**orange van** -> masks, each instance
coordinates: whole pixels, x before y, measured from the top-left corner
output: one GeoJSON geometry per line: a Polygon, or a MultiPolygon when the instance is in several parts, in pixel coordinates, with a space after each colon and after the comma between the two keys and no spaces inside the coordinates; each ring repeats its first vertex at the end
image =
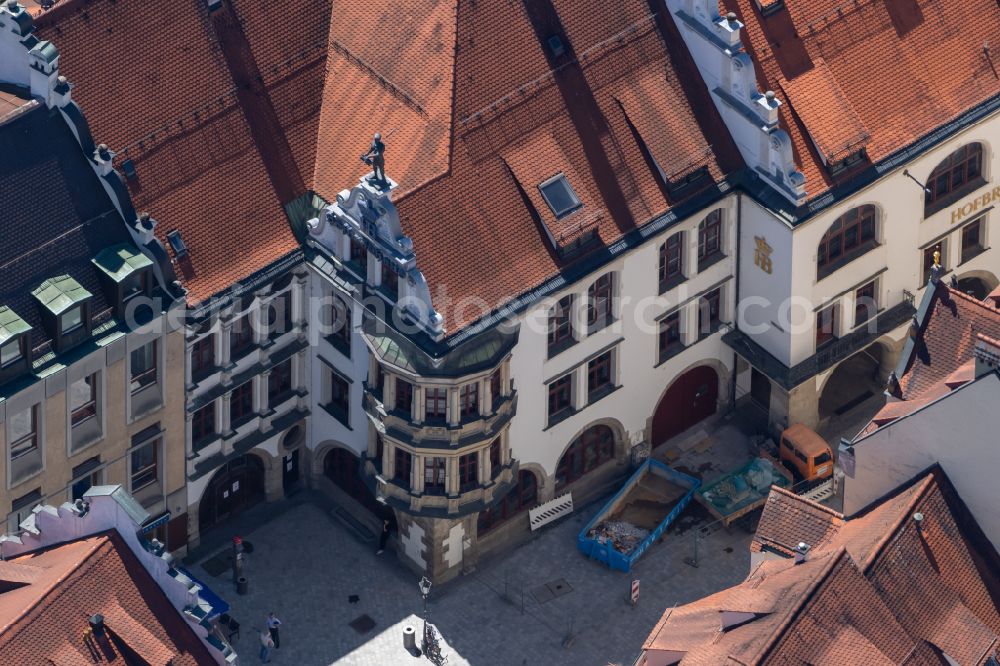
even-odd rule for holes
{"type": "Polygon", "coordinates": [[[781,462],[792,471],[796,478],[808,481],[827,479],[833,475],[833,456],[830,447],[816,432],[802,424],[794,424],[782,432],[779,453],[781,462]]]}

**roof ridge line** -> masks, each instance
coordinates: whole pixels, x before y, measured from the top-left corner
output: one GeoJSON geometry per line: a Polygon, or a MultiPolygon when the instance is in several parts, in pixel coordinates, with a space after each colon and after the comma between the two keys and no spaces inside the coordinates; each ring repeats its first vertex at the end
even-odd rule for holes
{"type": "MultiPolygon", "coordinates": [[[[792,620],[799,614],[812,599],[821,584],[827,580],[836,565],[846,558],[849,562],[854,562],[846,547],[842,545],[835,551],[829,551],[830,560],[815,577],[800,597],[798,601],[790,607],[786,616],[774,629],[759,653],[762,657],[766,656],[775,646],[792,620]]],[[[783,572],[801,564],[792,564],[781,572],[783,572]]],[[[820,557],[828,555],[824,552],[820,557]]]]}
{"type": "Polygon", "coordinates": [[[95,543],[82,554],[81,558],[62,575],[53,581],[38,597],[35,602],[16,615],[8,624],[0,627],[0,643],[5,644],[19,632],[17,630],[9,631],[32,611],[37,608],[65,582],[90,561],[97,551],[105,545],[111,545],[110,536],[107,530],[87,536],[80,539],[65,542],[58,544],[52,544],[41,549],[24,553],[17,557],[41,553],[57,547],[86,539],[96,538],[95,543]]]}
{"type": "Polygon", "coordinates": [[[774,485],[771,488],[771,492],[785,495],[820,510],[846,522],[846,518],[844,514],[822,504],[818,502],[799,495],[787,489],[774,485]]]}
{"type": "Polygon", "coordinates": [[[951,287],[944,285],[949,294],[956,295],[969,302],[969,303],[976,304],[987,311],[1000,317],[1000,310],[990,305],[984,300],[980,300],[951,287]]]}
{"type": "Polygon", "coordinates": [[[927,473],[925,477],[918,483],[912,497],[903,508],[899,516],[889,523],[890,529],[877,541],[869,552],[868,560],[861,573],[867,574],[891,540],[895,537],[911,514],[911,509],[924,497],[931,485],[935,480],[933,473],[927,473]]]}

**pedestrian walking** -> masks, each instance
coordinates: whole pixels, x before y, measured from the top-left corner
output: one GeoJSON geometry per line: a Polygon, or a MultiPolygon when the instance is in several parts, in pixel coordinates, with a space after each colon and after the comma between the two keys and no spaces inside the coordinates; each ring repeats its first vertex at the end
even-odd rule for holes
{"type": "Polygon", "coordinates": [[[378,551],[377,549],[376,555],[380,555],[384,552],[391,528],[390,520],[387,518],[383,520],[382,529],[379,538],[378,551]]]}
{"type": "Polygon", "coordinates": [[[271,648],[274,647],[274,642],[266,629],[259,632],[259,637],[261,645],[260,652],[260,657],[261,663],[269,663],[270,661],[269,657],[271,648]]]}
{"type": "Polygon", "coordinates": [[[279,626],[283,623],[276,617],[274,612],[270,612],[267,621],[267,627],[271,638],[273,642],[273,647],[276,649],[280,648],[279,626]]]}

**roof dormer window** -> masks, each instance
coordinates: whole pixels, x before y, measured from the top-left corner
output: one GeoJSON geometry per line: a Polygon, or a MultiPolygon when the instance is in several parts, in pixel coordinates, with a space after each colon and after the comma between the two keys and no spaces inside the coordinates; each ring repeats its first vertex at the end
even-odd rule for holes
{"type": "Polygon", "coordinates": [[[56,349],[60,353],[81,342],[90,335],[89,303],[93,295],[67,274],[46,280],[31,293],[42,306],[43,321],[54,341],[56,349]]]}
{"type": "Polygon", "coordinates": [[[149,279],[150,269],[153,263],[148,257],[131,244],[125,243],[102,250],[91,262],[99,269],[104,291],[108,301],[115,304],[118,317],[125,318],[125,303],[137,295],[149,293],[149,279]]]}
{"type": "Polygon", "coordinates": [[[16,365],[22,360],[26,358],[27,334],[32,328],[12,310],[4,305],[0,310],[0,371],[4,371],[16,365]]]}
{"type": "Polygon", "coordinates": [[[564,174],[560,173],[539,185],[539,189],[545,201],[551,209],[556,218],[560,218],[582,207],[582,203],[564,174]]]}
{"type": "Polygon", "coordinates": [[[82,317],[82,306],[77,305],[71,308],[61,314],[60,319],[61,330],[63,334],[68,333],[77,329],[82,326],[83,322],[82,317]]]}
{"type": "Polygon", "coordinates": [[[5,344],[0,347],[0,367],[6,367],[19,360],[23,357],[21,340],[19,336],[18,338],[5,344]]]}

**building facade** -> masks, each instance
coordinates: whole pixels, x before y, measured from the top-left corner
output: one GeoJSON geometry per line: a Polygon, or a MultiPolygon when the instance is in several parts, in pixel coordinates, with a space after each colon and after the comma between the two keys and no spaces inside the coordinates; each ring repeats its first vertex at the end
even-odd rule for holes
{"type": "Polygon", "coordinates": [[[942,15],[943,24],[918,21],[901,33],[893,29],[894,8],[857,7],[836,16],[819,14],[797,2],[759,3],[743,0],[726,3],[728,13],[721,15],[717,4],[703,0],[670,0],[666,5],[748,167],[747,195],[741,200],[738,326],[725,339],[738,356],[737,393],[765,414],[768,425],[777,431],[796,421],[821,429],[861,403],[877,401],[898,359],[935,257],[961,288],[981,298],[997,286],[1000,260],[989,244],[997,156],[991,146],[998,130],[996,81],[981,74],[972,55],[956,64],[952,75],[941,79],[931,69],[911,71],[893,96],[872,93],[871,77],[905,56],[930,64],[944,47],[944,25],[962,25],[976,3],[961,3],[942,15]],[[954,100],[948,117],[919,94],[928,88],[954,100]],[[871,39],[839,43],[836,34],[865,24],[871,39]],[[938,44],[932,51],[918,46],[930,34],[938,44]],[[789,22],[799,31],[789,41],[782,31],[789,22]],[[855,57],[865,58],[866,68],[851,67],[855,57]],[[761,91],[758,81],[773,87],[761,91]]]}
{"type": "Polygon", "coordinates": [[[0,245],[0,432],[4,453],[0,504],[6,513],[6,530],[14,533],[36,504],[77,500],[92,486],[110,483],[123,485],[154,518],[150,527],[163,542],[183,547],[186,519],[183,416],[183,333],[179,324],[184,295],[162,246],[153,236],[154,220],[136,212],[118,173],[111,168],[112,154],[105,145],[95,145],[82,111],[71,98],[71,84],[59,74],[59,51],[49,42],[36,38],[32,18],[18,4],[6,3],[1,9],[0,50],[3,108],[0,118],[0,144],[4,155],[2,179],[9,197],[2,213],[3,235],[0,245]]]}
{"type": "Polygon", "coordinates": [[[67,0],[37,19],[43,33],[58,38],[95,111],[91,121],[120,149],[114,159],[134,200],[164,222],[154,230],[187,294],[183,349],[188,543],[237,512],[309,485],[329,492],[364,530],[377,531],[382,516],[396,520],[402,559],[440,581],[474,565],[479,556],[528,532],[527,509],[566,493],[583,502],[624,477],[631,461],[733,405],[756,405],[764,431],[799,422],[822,428],[879,394],[898,356],[935,252],[963,289],[980,292],[996,286],[997,257],[989,247],[997,83],[976,54],[965,54],[945,80],[930,65],[909,72],[895,96],[874,92],[850,62],[872,62],[871,71],[886,72],[911,58],[943,61],[961,25],[987,26],[1000,10],[984,0],[967,0],[898,32],[882,2],[823,17],[797,0],[769,3],[699,0],[627,1],[613,14],[594,3],[406,3],[411,30],[379,40],[353,28],[376,14],[391,20],[400,6],[387,0],[346,4],[335,21],[331,2],[309,3],[291,23],[280,6],[234,1],[211,6],[160,6],[67,0]],[[188,47],[181,59],[157,42],[154,57],[122,72],[130,102],[163,97],[155,81],[171,81],[170,104],[109,105],[101,63],[150,38],[148,26],[164,24],[188,47]],[[384,132],[390,181],[372,185],[356,152],[377,131],[384,132]],[[873,27],[872,43],[831,38],[859,22],[873,27]],[[797,28],[788,51],[778,42],[789,22],[797,28]]]}

